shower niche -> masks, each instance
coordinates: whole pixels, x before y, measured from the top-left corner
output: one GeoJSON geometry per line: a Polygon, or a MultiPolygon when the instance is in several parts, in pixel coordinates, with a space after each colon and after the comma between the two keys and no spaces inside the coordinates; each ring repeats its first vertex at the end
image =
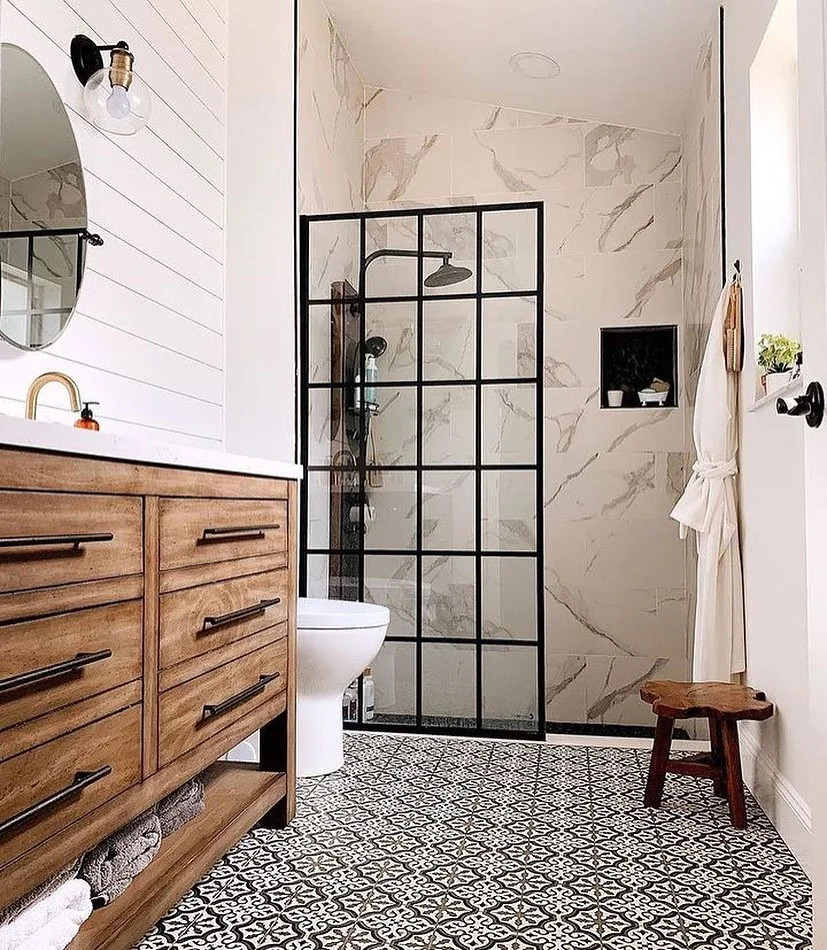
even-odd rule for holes
{"type": "Polygon", "coordinates": [[[301,591],[308,596],[371,601],[391,608],[388,638],[374,664],[375,714],[366,722],[361,703],[355,727],[537,737],[543,735],[542,552],[542,384],[542,204],[529,204],[303,217],[301,223],[302,454],[307,476],[301,511],[304,520],[301,591]]]}
{"type": "Polygon", "coordinates": [[[668,390],[658,407],[673,408],[677,406],[678,350],[677,325],[660,325],[658,326],[600,328],[601,408],[645,408],[639,394],[648,388],[656,381],[668,385],[668,390]],[[610,392],[623,392],[621,406],[612,405],[610,392]]]}

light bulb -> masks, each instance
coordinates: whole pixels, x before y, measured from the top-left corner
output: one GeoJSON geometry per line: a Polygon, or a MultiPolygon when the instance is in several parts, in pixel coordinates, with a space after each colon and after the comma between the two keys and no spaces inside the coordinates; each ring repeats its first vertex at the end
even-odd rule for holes
{"type": "Polygon", "coordinates": [[[128,93],[124,87],[119,85],[114,85],[106,103],[106,109],[109,115],[114,119],[118,120],[127,118],[131,111],[131,106],[128,93]]]}

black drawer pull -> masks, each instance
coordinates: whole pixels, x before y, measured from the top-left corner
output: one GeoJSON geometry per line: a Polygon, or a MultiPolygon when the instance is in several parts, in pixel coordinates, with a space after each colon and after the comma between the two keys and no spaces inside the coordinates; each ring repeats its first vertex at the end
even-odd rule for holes
{"type": "Polygon", "coordinates": [[[74,779],[70,785],[12,817],[0,823],[0,836],[17,828],[43,812],[77,795],[86,788],[111,774],[113,768],[107,765],[93,772],[76,772],[74,779]]]}
{"type": "Polygon", "coordinates": [[[258,604],[250,605],[224,615],[205,617],[203,622],[202,633],[208,633],[228,625],[258,616],[263,615],[267,609],[280,603],[282,598],[277,597],[270,599],[263,599],[258,604]]]}
{"type": "Polygon", "coordinates": [[[241,692],[219,704],[203,706],[202,720],[207,720],[219,716],[263,692],[267,686],[280,677],[280,672],[269,675],[262,675],[257,683],[252,685],[241,692]]]}
{"type": "Polygon", "coordinates": [[[0,548],[7,548],[41,546],[73,545],[76,550],[83,544],[105,542],[111,542],[114,538],[114,533],[105,533],[75,534],[43,536],[0,538],[0,548]]]}
{"type": "Polygon", "coordinates": [[[281,524],[264,524],[266,525],[243,526],[215,528],[205,528],[198,543],[206,543],[222,541],[262,540],[265,536],[265,532],[269,530],[280,530],[281,524]]]}
{"type": "Polygon", "coordinates": [[[112,650],[107,649],[91,653],[78,653],[75,658],[57,663],[50,666],[9,677],[0,681],[0,693],[28,686],[56,677],[70,673],[97,662],[111,658],[112,650]]]}

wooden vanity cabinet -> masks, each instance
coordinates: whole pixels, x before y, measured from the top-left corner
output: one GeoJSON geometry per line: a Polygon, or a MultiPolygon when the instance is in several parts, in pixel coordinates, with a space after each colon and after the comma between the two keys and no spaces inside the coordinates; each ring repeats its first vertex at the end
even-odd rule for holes
{"type": "Polygon", "coordinates": [[[297,483],[292,480],[138,464],[0,447],[0,882],[0,907],[11,903],[194,776],[205,774],[205,813],[165,841],[159,855],[116,902],[94,913],[71,946],[75,950],[128,950],[251,826],[285,826],[295,812],[295,688],[297,483]],[[243,739],[261,729],[261,765],[218,761],[243,739]]]}

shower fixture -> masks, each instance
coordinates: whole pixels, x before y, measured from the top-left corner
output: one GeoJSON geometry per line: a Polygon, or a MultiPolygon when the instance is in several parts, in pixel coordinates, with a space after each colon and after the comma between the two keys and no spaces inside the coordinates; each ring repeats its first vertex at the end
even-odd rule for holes
{"type": "Polygon", "coordinates": [[[455,266],[450,263],[453,256],[453,252],[431,251],[421,251],[388,248],[375,251],[366,257],[360,272],[360,296],[364,296],[366,272],[370,264],[382,257],[437,259],[443,262],[434,273],[425,278],[424,283],[426,287],[433,288],[451,286],[472,277],[472,272],[469,268],[455,266]]]}
{"type": "Polygon", "coordinates": [[[438,269],[424,280],[424,285],[429,288],[439,288],[453,285],[461,282],[471,277],[473,272],[468,268],[453,265],[446,259],[438,269]]]}
{"type": "Polygon", "coordinates": [[[388,345],[386,339],[379,336],[374,336],[367,339],[364,345],[365,354],[378,358],[382,356],[387,350],[388,345]]]}

